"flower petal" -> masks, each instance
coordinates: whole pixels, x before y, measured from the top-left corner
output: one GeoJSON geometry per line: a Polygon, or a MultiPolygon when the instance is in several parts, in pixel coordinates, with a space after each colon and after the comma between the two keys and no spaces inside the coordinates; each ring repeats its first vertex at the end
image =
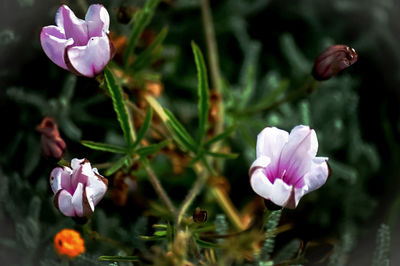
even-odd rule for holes
{"type": "Polygon", "coordinates": [[[90,204],[92,202],[94,206],[98,204],[98,203],[104,196],[107,190],[108,186],[108,180],[102,176],[98,174],[98,172],[96,168],[93,169],[94,174],[88,179],[88,183],[87,188],[89,188],[90,192],[90,197],[88,193],[88,198],[90,204]]]}
{"type": "Polygon", "coordinates": [[[104,34],[102,33],[108,34],[109,32],[110,17],[108,12],[104,6],[100,4],[94,4],[89,6],[89,8],[86,14],[85,19],[88,29],[88,33],[90,37],[100,37],[104,34]]]}
{"type": "Polygon", "coordinates": [[[88,34],[87,25],[85,21],[76,17],[73,11],[66,5],[62,5],[57,11],[56,16],[56,25],[64,30],[67,39],[72,38],[74,41],[74,45],[86,45],[89,39],[88,34]]]}
{"type": "Polygon", "coordinates": [[[263,168],[267,167],[270,163],[271,161],[270,157],[265,156],[261,156],[257,158],[252,164],[249,171],[249,176],[251,176],[254,171],[258,168],[263,168]]]}
{"type": "Polygon", "coordinates": [[[84,76],[89,77],[93,77],[100,73],[104,68],[107,64],[111,58],[111,50],[109,37],[106,34],[102,37],[92,37],[86,46],[76,46],[67,48],[66,58],[65,58],[67,65],[71,71],[75,71],[84,76]]]}
{"type": "Polygon", "coordinates": [[[312,158],[316,155],[318,147],[318,143],[315,131],[311,129],[307,126],[297,126],[290,133],[288,142],[284,146],[278,164],[278,168],[275,176],[282,176],[284,181],[288,184],[294,184],[298,182],[298,186],[296,187],[300,187],[304,184],[299,183],[304,175],[310,170],[312,158]]]}
{"type": "Polygon", "coordinates": [[[66,167],[57,167],[52,170],[52,171],[50,175],[50,184],[52,189],[54,193],[56,193],[61,189],[66,189],[67,191],[71,191],[72,187],[71,186],[71,178],[72,171],[70,168],[66,167]]]}
{"type": "Polygon", "coordinates": [[[267,127],[260,132],[257,137],[257,144],[256,151],[257,157],[266,156],[270,157],[273,162],[280,156],[283,146],[287,143],[289,135],[288,132],[279,129],[275,127],[267,127]]]}
{"type": "Polygon", "coordinates": [[[72,195],[64,189],[62,189],[58,191],[54,198],[54,203],[57,209],[59,209],[61,213],[62,213],[67,216],[75,216],[75,212],[74,208],[72,204],[72,195]]]}
{"type": "Polygon", "coordinates": [[[329,168],[327,162],[328,158],[326,157],[317,157],[312,160],[311,169],[304,177],[303,179],[305,183],[306,187],[306,189],[305,193],[308,193],[319,188],[320,187],[327,181],[329,173],[329,168]]]}
{"type": "Polygon", "coordinates": [[[275,204],[281,206],[285,206],[285,204],[288,200],[291,195],[292,191],[292,187],[283,182],[283,180],[279,179],[275,179],[275,182],[272,184],[262,171],[264,170],[260,169],[255,170],[250,180],[251,185],[254,191],[259,195],[266,199],[270,200],[275,204]]]}
{"type": "Polygon", "coordinates": [[[64,54],[65,48],[73,43],[73,39],[67,39],[62,29],[55,26],[48,26],[43,28],[40,35],[41,45],[44,51],[49,58],[53,62],[57,65],[65,69],[68,69],[64,61],[64,54]]]}

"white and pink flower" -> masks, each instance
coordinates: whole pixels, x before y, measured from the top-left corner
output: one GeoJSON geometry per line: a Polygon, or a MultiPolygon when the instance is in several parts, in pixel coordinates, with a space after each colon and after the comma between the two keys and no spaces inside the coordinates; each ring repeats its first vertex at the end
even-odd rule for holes
{"type": "Polygon", "coordinates": [[[64,5],[58,9],[55,20],[56,26],[47,26],[42,29],[40,37],[42,47],[47,56],[57,65],[78,75],[89,77],[93,77],[100,73],[111,59],[114,52],[114,48],[108,36],[110,20],[107,10],[101,4],[94,4],[89,7],[84,20],[77,18],[73,12],[68,6],[64,5]]]}
{"type": "Polygon", "coordinates": [[[57,209],[66,216],[77,217],[88,217],[93,213],[96,206],[106,193],[108,186],[108,180],[99,174],[98,170],[96,168],[92,168],[90,162],[86,159],[72,159],[71,163],[71,167],[58,167],[52,170],[50,177],[50,184],[52,189],[55,194],[54,199],[54,203],[57,209]]]}
{"type": "Polygon", "coordinates": [[[302,196],[322,186],[327,180],[329,173],[329,167],[327,163],[328,157],[316,157],[318,146],[318,141],[315,131],[306,126],[301,125],[293,128],[289,135],[288,132],[274,127],[268,127],[261,131],[257,137],[256,154],[256,159],[251,166],[249,171],[251,187],[257,194],[279,206],[294,209],[297,205],[302,196]]]}

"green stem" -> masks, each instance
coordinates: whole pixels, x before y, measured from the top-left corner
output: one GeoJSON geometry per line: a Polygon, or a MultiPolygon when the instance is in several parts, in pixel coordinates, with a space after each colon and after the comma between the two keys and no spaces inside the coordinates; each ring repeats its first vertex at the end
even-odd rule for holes
{"type": "Polygon", "coordinates": [[[113,239],[106,237],[102,236],[98,233],[90,228],[88,224],[84,224],[86,225],[83,225],[83,232],[93,239],[96,240],[101,241],[119,249],[123,250],[126,254],[130,254],[132,250],[125,246],[121,243],[113,239]]]}
{"type": "Polygon", "coordinates": [[[195,198],[200,192],[208,178],[208,173],[206,169],[198,164],[194,165],[194,169],[197,175],[197,178],[194,184],[179,209],[176,222],[176,225],[179,226],[182,220],[183,216],[195,198]]]}
{"type": "Polygon", "coordinates": [[[162,186],[159,180],[153,170],[148,163],[145,163],[145,169],[148,175],[150,181],[153,187],[160,198],[171,213],[172,215],[176,215],[176,210],[170,199],[165,191],[162,186]]]}
{"type": "Polygon", "coordinates": [[[262,112],[266,112],[274,109],[280,106],[281,104],[292,101],[304,96],[313,91],[318,87],[319,81],[314,80],[316,79],[311,79],[306,82],[303,86],[296,90],[291,92],[291,93],[282,99],[275,102],[267,106],[262,107],[250,108],[246,109],[248,110],[243,110],[239,115],[243,116],[244,115],[251,115],[262,112]]]}
{"type": "Polygon", "coordinates": [[[214,187],[212,188],[211,189],[212,193],[217,201],[217,202],[224,211],[236,229],[240,230],[244,230],[246,228],[245,227],[241,221],[238,213],[231,200],[230,199],[222,189],[218,187],[214,187]]]}

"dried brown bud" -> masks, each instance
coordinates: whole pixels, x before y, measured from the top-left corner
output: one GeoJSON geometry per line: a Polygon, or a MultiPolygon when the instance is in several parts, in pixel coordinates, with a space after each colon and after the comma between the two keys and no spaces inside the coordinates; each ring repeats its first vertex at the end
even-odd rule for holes
{"type": "Polygon", "coordinates": [[[194,210],[193,215],[193,221],[197,223],[202,223],[206,222],[207,218],[207,211],[203,210],[202,210],[198,207],[194,210]]]}
{"type": "Polygon", "coordinates": [[[312,72],[312,74],[316,80],[320,80],[320,81],[329,79],[333,76],[337,75],[339,72],[355,63],[358,59],[358,55],[354,49],[348,46],[344,45],[335,45],[330,47],[322,53],[316,58],[312,72]]]}
{"type": "Polygon", "coordinates": [[[36,129],[41,133],[41,149],[42,153],[46,158],[60,160],[62,157],[66,149],[66,145],[64,141],[60,136],[57,125],[51,117],[45,117],[41,123],[36,129]]]}

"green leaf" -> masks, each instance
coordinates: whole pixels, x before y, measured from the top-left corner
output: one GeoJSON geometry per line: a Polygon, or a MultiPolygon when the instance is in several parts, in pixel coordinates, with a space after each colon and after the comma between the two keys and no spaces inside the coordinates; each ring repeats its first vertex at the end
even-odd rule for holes
{"type": "Polygon", "coordinates": [[[243,109],[247,104],[252,92],[253,92],[255,85],[255,81],[254,83],[255,77],[255,73],[254,66],[251,64],[249,64],[247,69],[245,85],[246,83],[246,85],[243,91],[240,96],[240,100],[238,104],[239,104],[238,109],[243,109]]]}
{"type": "Polygon", "coordinates": [[[147,0],[144,6],[135,16],[135,20],[133,24],[133,26],[124,54],[124,62],[126,66],[129,64],[129,59],[135,48],[137,41],[145,28],[149,23],[159,2],[159,0],[147,0]]]}
{"type": "Polygon", "coordinates": [[[154,234],[156,236],[163,237],[161,236],[166,236],[167,232],[163,230],[164,231],[155,231],[154,234]]]}
{"type": "Polygon", "coordinates": [[[216,142],[221,141],[225,139],[233,133],[236,128],[236,125],[229,127],[227,130],[220,134],[214,137],[207,141],[207,142],[203,145],[207,147],[216,142]]]}
{"type": "Polygon", "coordinates": [[[124,156],[114,163],[111,167],[106,170],[105,175],[108,176],[112,175],[113,174],[126,164],[128,163],[128,156],[124,156]]]}
{"type": "Polygon", "coordinates": [[[198,247],[207,248],[219,248],[220,246],[218,244],[202,240],[198,238],[196,238],[196,243],[200,246],[198,247]]]}
{"type": "Polygon", "coordinates": [[[145,66],[150,64],[154,62],[156,58],[154,56],[158,53],[159,49],[158,49],[164,40],[168,32],[167,28],[163,28],[163,29],[157,36],[150,46],[144,51],[138,55],[138,56],[135,60],[132,65],[133,70],[138,70],[144,68],[145,66]]]}
{"type": "Polygon", "coordinates": [[[168,145],[171,141],[168,139],[156,144],[151,144],[147,146],[143,147],[140,148],[136,150],[136,153],[142,157],[148,156],[157,152],[163,148],[164,147],[168,145]]]}
{"type": "Polygon", "coordinates": [[[165,237],[157,236],[139,236],[140,239],[145,240],[154,241],[161,240],[165,239],[165,237]]]}
{"type": "Polygon", "coordinates": [[[198,46],[193,42],[191,43],[195,61],[197,71],[198,87],[198,98],[199,96],[198,103],[199,118],[198,139],[199,144],[200,148],[207,129],[208,115],[209,110],[210,106],[210,100],[207,73],[207,71],[202,53],[198,46]]]}
{"type": "Polygon", "coordinates": [[[174,138],[180,146],[186,149],[191,151],[196,152],[197,148],[197,146],[195,142],[184,127],[169,110],[164,108],[165,113],[168,118],[167,124],[174,138]]]}
{"type": "Polygon", "coordinates": [[[125,262],[139,262],[139,260],[138,256],[100,256],[99,255],[98,260],[103,261],[108,261],[125,262]]]}
{"type": "Polygon", "coordinates": [[[232,159],[236,159],[239,155],[240,154],[230,153],[221,153],[206,151],[206,154],[211,156],[219,158],[232,159]]]}
{"type": "Polygon", "coordinates": [[[132,119],[131,119],[123,97],[123,92],[121,88],[117,83],[111,71],[110,71],[108,67],[104,68],[104,73],[108,89],[112,99],[114,109],[117,115],[117,117],[124,135],[125,141],[128,147],[131,147],[134,141],[135,136],[132,119]]]}
{"type": "Polygon", "coordinates": [[[97,150],[114,153],[125,154],[126,152],[126,148],[114,145],[110,145],[110,144],[96,142],[92,141],[87,141],[83,140],[82,139],[81,144],[87,147],[92,149],[97,150]]]}
{"type": "Polygon", "coordinates": [[[145,115],[144,121],[139,131],[138,132],[136,140],[132,146],[132,150],[133,149],[138,145],[145,135],[150,126],[153,114],[153,111],[151,107],[148,107],[146,111],[146,117],[145,115]]]}
{"type": "Polygon", "coordinates": [[[279,84],[277,88],[276,88],[267,96],[262,99],[257,103],[253,105],[254,106],[249,109],[254,110],[252,109],[258,110],[266,108],[273,104],[278,98],[281,95],[288,89],[289,85],[289,80],[285,79],[283,79],[279,84]]]}

